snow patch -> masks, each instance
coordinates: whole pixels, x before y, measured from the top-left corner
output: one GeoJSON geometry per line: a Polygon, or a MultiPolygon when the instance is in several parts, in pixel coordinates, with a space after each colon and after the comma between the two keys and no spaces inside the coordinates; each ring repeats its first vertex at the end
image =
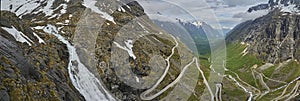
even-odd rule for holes
{"type": "Polygon", "coordinates": [[[282,6],[281,9],[282,7],[281,11],[283,12],[287,12],[292,13],[296,11],[297,10],[296,5],[290,5],[288,6],[282,6]]]}
{"type": "Polygon", "coordinates": [[[118,11],[122,12],[126,12],[124,8],[123,7],[119,7],[118,10],[118,11]]]}
{"type": "Polygon", "coordinates": [[[278,7],[281,8],[281,12],[292,13],[297,13],[298,12],[299,13],[298,9],[296,4],[291,4],[291,2],[288,2],[287,5],[284,4],[280,4],[274,7],[278,7]]]}
{"type": "Polygon", "coordinates": [[[43,29],[45,27],[43,26],[36,26],[31,28],[38,29],[43,29]]]}
{"type": "Polygon", "coordinates": [[[66,13],[67,5],[65,4],[61,4],[56,8],[54,9],[52,6],[55,1],[56,0],[47,0],[45,3],[45,0],[12,0],[10,1],[6,0],[6,2],[3,2],[3,4],[1,0],[1,11],[3,6],[3,10],[8,10],[12,12],[14,12],[18,15],[24,15],[29,13],[38,14],[40,12],[44,13],[46,17],[47,16],[51,16],[51,18],[53,18],[57,16],[59,16],[66,13]],[[53,14],[55,10],[60,9],[58,8],[63,8],[60,10],[60,14],[53,14]],[[45,6],[41,6],[44,4],[45,4],[45,6]],[[12,9],[9,8],[13,7],[12,8],[12,9]]]}
{"type": "Polygon", "coordinates": [[[114,23],[115,23],[113,17],[106,13],[107,12],[100,11],[98,7],[96,6],[95,5],[97,1],[95,0],[84,0],[83,3],[83,5],[87,8],[89,8],[93,11],[97,13],[102,15],[102,17],[114,23]]]}
{"type": "Polygon", "coordinates": [[[249,43],[241,42],[242,45],[247,45],[247,47],[239,54],[243,54],[241,55],[244,56],[248,54],[248,47],[251,45],[249,43]]]}
{"type": "Polygon", "coordinates": [[[1,10],[9,11],[12,12],[16,13],[17,17],[18,16],[22,14],[24,15],[25,14],[31,13],[33,10],[39,6],[40,6],[40,2],[37,2],[37,0],[1,0],[1,7],[0,5],[1,10]]]}
{"type": "Polygon", "coordinates": [[[200,27],[204,24],[202,22],[198,21],[194,22],[192,24],[198,27],[200,27]]]}
{"type": "Polygon", "coordinates": [[[69,23],[71,21],[69,20],[65,20],[65,23],[69,23]]]}
{"type": "Polygon", "coordinates": [[[36,14],[41,11],[45,14],[47,15],[45,16],[49,16],[53,14],[53,10],[51,9],[52,5],[53,4],[55,0],[48,0],[47,3],[47,5],[38,11],[33,13],[36,14]]]}
{"type": "Polygon", "coordinates": [[[132,40],[128,40],[124,42],[126,46],[126,47],[120,45],[119,43],[115,42],[114,43],[116,46],[128,52],[129,56],[133,58],[134,59],[136,59],[136,57],[133,52],[132,47],[133,47],[133,43],[132,40]]]}
{"type": "Polygon", "coordinates": [[[140,82],[138,77],[136,75],[135,77],[136,81],[139,82],[140,82]]]}
{"type": "Polygon", "coordinates": [[[38,38],[40,44],[41,43],[45,43],[45,41],[39,37],[36,33],[33,33],[34,36],[38,38]]]}
{"type": "Polygon", "coordinates": [[[46,25],[43,29],[43,31],[50,34],[51,33],[58,33],[58,31],[56,27],[52,25],[48,24],[47,23],[47,27],[46,25]]]}
{"type": "MultiPolygon", "coordinates": [[[[64,8],[60,10],[61,15],[62,14],[65,14],[67,10],[65,9],[67,9],[67,5],[66,4],[62,4],[60,5],[64,8]]],[[[58,8],[59,8],[59,7],[58,6],[58,8]]]]}
{"type": "Polygon", "coordinates": [[[5,30],[16,39],[16,41],[23,43],[25,42],[26,43],[30,46],[33,45],[29,42],[33,42],[33,41],[29,39],[26,35],[19,31],[14,27],[10,28],[3,27],[1,28],[5,30]]]}
{"type": "Polygon", "coordinates": [[[245,45],[245,42],[241,42],[242,45],[245,45]]]}

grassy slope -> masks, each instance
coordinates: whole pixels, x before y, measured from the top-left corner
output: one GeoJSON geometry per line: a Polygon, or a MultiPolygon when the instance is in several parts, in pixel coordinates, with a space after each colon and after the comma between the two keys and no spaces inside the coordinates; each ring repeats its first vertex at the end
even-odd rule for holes
{"type": "MultiPolygon", "coordinates": [[[[261,60],[257,59],[255,56],[248,54],[244,56],[243,57],[240,53],[247,47],[245,45],[237,44],[231,44],[227,45],[227,62],[226,67],[230,70],[238,74],[241,79],[251,85],[263,91],[261,87],[258,85],[256,85],[257,80],[254,79],[251,73],[251,67],[256,64],[260,66],[264,64],[261,60]]],[[[292,81],[295,78],[299,76],[300,72],[300,64],[294,61],[288,63],[280,68],[276,70],[274,69],[278,67],[278,64],[275,64],[275,66],[273,66],[263,71],[264,75],[273,79],[280,80],[288,82],[292,81]]],[[[272,100],[269,98],[273,98],[279,94],[280,94],[279,90],[278,92],[275,92],[268,94],[261,99],[258,100],[262,100],[265,101],[272,100]]],[[[231,96],[237,96],[235,97],[241,96],[241,94],[237,94],[233,92],[228,92],[226,93],[231,96]]],[[[227,90],[231,90],[224,87],[224,91],[226,92],[227,90]]],[[[228,72],[226,72],[226,74],[231,74],[232,76],[232,73],[228,72]]],[[[264,79],[266,83],[269,80],[264,79]]]]}
{"type": "MultiPolygon", "coordinates": [[[[252,76],[251,67],[255,65],[261,66],[265,63],[263,61],[250,54],[248,54],[244,56],[242,56],[242,52],[247,46],[239,44],[228,44],[227,47],[227,61],[226,66],[230,71],[225,74],[231,75],[235,78],[238,78],[231,72],[233,72],[237,73],[242,80],[255,87],[263,91],[264,91],[262,87],[258,84],[256,84],[260,81],[256,79],[252,76]]],[[[288,82],[299,76],[300,72],[300,66],[297,62],[293,61],[288,63],[280,68],[276,70],[274,69],[280,65],[276,64],[273,66],[261,72],[268,77],[272,78],[273,79],[280,80],[282,79],[276,79],[282,77],[280,76],[287,77],[287,79],[283,79],[281,80],[288,82]]],[[[223,96],[223,100],[246,100],[249,95],[249,94],[244,92],[241,88],[235,85],[231,80],[224,78],[223,82],[224,86],[222,96],[223,96]]],[[[257,100],[266,101],[270,100],[276,96],[280,95],[282,90],[278,90],[280,91],[270,93],[259,99],[257,100]]],[[[207,59],[208,55],[204,56],[200,56],[199,58],[201,65],[207,69],[208,69],[210,64],[207,59]]],[[[195,91],[203,91],[203,87],[205,86],[197,86],[195,91]]],[[[192,95],[189,100],[194,101],[198,99],[196,97],[192,95]]],[[[205,71],[205,75],[209,77],[209,71],[205,71]]],[[[269,81],[264,78],[265,82],[266,82],[269,81]]],[[[271,84],[267,86],[269,86],[273,83],[269,83],[271,84]]]]}

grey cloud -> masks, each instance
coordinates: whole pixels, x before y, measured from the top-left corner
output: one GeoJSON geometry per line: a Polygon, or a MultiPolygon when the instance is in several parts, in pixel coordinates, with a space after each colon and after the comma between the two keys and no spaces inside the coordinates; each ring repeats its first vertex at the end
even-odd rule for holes
{"type": "MultiPolygon", "coordinates": [[[[164,18],[178,18],[186,20],[192,20],[194,19],[190,16],[193,15],[196,17],[196,20],[200,20],[205,22],[215,27],[220,28],[219,23],[219,21],[223,28],[224,27],[232,27],[243,21],[259,16],[259,12],[258,14],[245,14],[245,13],[250,6],[251,5],[256,4],[260,2],[266,2],[269,0],[138,0],[138,1],[145,9],[146,13],[151,14],[157,14],[157,12],[161,13],[163,17],[164,16],[167,16],[164,18]],[[188,11],[190,12],[184,12],[184,10],[188,11]],[[227,6],[229,5],[235,5],[233,6],[227,6]],[[215,8],[211,8],[212,5],[215,8]],[[169,1],[167,2],[162,2],[164,1],[169,1]]],[[[159,17],[154,17],[152,18],[156,19],[159,17]]],[[[158,18],[161,19],[161,17],[158,18]]]]}
{"type": "Polygon", "coordinates": [[[266,2],[269,0],[224,0],[224,3],[228,5],[251,5],[255,4],[259,2],[266,2]]]}

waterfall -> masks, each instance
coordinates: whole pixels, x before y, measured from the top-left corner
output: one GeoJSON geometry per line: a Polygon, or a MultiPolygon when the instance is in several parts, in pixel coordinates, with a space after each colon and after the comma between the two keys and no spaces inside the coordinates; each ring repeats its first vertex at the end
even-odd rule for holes
{"type": "Polygon", "coordinates": [[[68,72],[73,85],[84,97],[87,101],[113,101],[115,100],[108,92],[103,86],[100,81],[96,78],[96,76],[87,69],[85,65],[81,63],[77,53],[76,52],[76,48],[70,44],[67,40],[65,40],[63,36],[59,35],[56,27],[52,25],[48,24],[47,26],[43,28],[43,31],[47,33],[51,34],[55,36],[62,42],[67,45],[67,48],[69,52],[69,57],[68,72]]]}

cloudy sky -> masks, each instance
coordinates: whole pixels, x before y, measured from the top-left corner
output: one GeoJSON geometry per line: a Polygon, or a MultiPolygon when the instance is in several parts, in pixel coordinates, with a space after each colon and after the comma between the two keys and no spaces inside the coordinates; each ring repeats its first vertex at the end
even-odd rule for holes
{"type": "Polygon", "coordinates": [[[247,9],[255,5],[263,3],[267,3],[268,0],[137,0],[144,8],[147,14],[150,15],[150,18],[155,19],[163,20],[174,21],[175,18],[177,18],[185,20],[198,20],[203,21],[207,23],[216,28],[232,28],[236,25],[244,21],[258,17],[267,13],[267,11],[262,11],[251,13],[246,13],[247,9]]]}

